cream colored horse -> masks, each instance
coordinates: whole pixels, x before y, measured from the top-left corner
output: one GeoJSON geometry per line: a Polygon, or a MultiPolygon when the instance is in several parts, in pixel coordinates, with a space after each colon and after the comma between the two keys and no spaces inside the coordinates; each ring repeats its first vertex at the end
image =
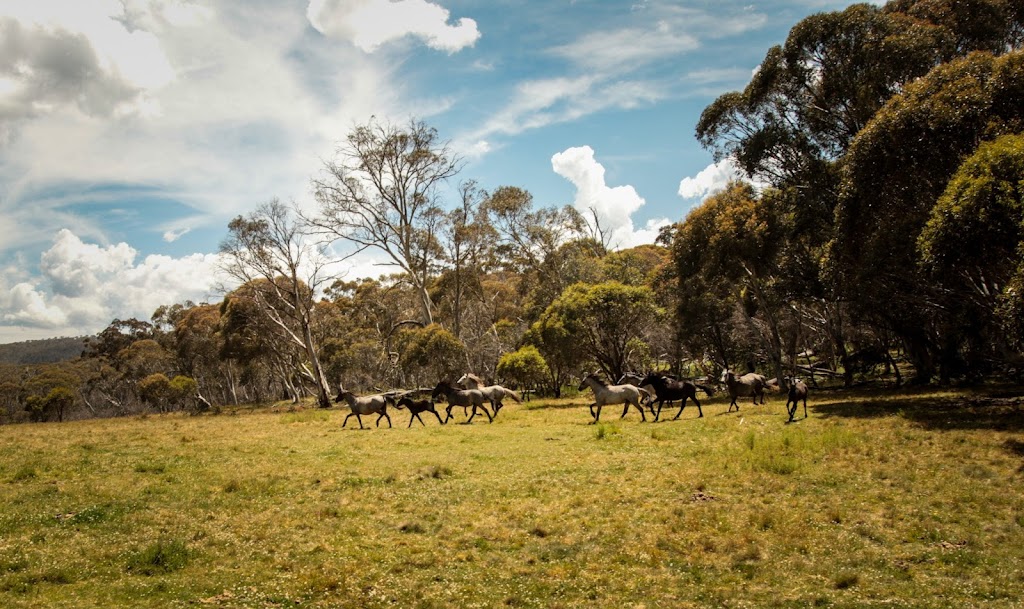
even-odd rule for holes
{"type": "Polygon", "coordinates": [[[647,421],[641,406],[642,390],[633,385],[609,385],[592,372],[584,378],[578,389],[582,391],[588,386],[593,392],[596,400],[589,408],[595,423],[599,421],[601,409],[604,405],[624,404],[624,409],[620,419],[626,415],[631,404],[641,413],[642,421],[647,421]],[[594,406],[597,406],[597,412],[594,411],[594,406]]]}
{"type": "Polygon", "coordinates": [[[493,385],[485,386],[479,377],[471,373],[467,373],[458,379],[457,384],[468,389],[472,389],[479,390],[491,402],[495,416],[503,406],[502,400],[506,397],[511,397],[515,402],[521,403],[521,399],[517,392],[499,385],[493,385]]]}

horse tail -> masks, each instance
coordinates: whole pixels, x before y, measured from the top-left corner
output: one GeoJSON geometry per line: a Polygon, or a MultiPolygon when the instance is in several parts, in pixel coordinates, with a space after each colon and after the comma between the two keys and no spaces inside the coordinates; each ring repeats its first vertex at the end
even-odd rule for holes
{"type": "Polygon", "coordinates": [[[512,397],[515,402],[520,403],[522,402],[522,400],[518,393],[518,392],[512,390],[506,389],[506,394],[510,397],[512,397]]]}
{"type": "Polygon", "coordinates": [[[709,397],[713,397],[714,393],[713,389],[707,386],[699,384],[695,384],[695,386],[705,392],[709,397]]]}

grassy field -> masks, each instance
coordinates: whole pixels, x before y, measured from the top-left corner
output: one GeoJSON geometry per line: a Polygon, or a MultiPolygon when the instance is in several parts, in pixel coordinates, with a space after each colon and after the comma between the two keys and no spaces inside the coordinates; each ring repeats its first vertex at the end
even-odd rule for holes
{"type": "Polygon", "coordinates": [[[703,420],[690,405],[679,421],[641,424],[635,411],[619,422],[617,409],[605,410],[603,423],[591,425],[582,399],[507,406],[495,421],[407,428],[408,413],[391,411],[395,428],[340,429],[347,409],[326,411],[265,408],[198,416],[179,415],[0,427],[0,606],[11,607],[1016,607],[1024,605],[1024,409],[1013,398],[951,392],[893,394],[844,392],[812,394],[810,418],[786,425],[781,396],[729,415],[722,397],[705,403],[703,420]]]}

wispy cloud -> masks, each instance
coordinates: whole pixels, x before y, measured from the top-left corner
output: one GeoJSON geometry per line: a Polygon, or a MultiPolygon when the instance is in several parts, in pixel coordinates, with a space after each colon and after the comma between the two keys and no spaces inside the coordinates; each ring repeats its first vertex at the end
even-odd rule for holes
{"type": "Polygon", "coordinates": [[[683,79],[666,77],[664,69],[652,77],[650,72],[701,48],[704,40],[732,36],[763,27],[767,18],[757,11],[739,10],[725,16],[664,2],[645,2],[633,6],[621,27],[582,32],[575,40],[540,50],[541,55],[562,60],[562,67],[550,69],[550,76],[522,81],[516,84],[510,99],[477,128],[468,130],[460,139],[471,142],[499,135],[514,135],[529,130],[571,121],[610,109],[630,109],[647,106],[675,97],[687,97],[697,90],[704,94],[715,84],[726,79],[730,84],[750,76],[736,77],[743,69],[706,69],[693,72],[683,79]]]}

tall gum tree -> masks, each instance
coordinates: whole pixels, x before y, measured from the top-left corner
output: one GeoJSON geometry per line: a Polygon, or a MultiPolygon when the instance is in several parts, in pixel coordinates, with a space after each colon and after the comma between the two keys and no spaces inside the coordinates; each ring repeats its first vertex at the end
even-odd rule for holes
{"type": "Polygon", "coordinates": [[[407,275],[418,294],[423,325],[434,322],[434,306],[428,290],[431,278],[443,255],[437,234],[444,217],[440,201],[441,189],[460,171],[461,161],[440,138],[436,130],[415,119],[403,127],[372,119],[366,124],[357,126],[337,149],[334,159],[325,162],[322,174],[313,180],[314,195],[319,205],[319,215],[307,219],[325,238],[341,240],[355,246],[357,250],[374,249],[381,252],[407,275]]]}
{"type": "Polygon", "coordinates": [[[313,329],[315,321],[315,295],[324,280],[323,272],[326,261],[317,247],[310,243],[290,209],[275,199],[261,206],[247,217],[238,216],[229,223],[229,235],[221,245],[223,259],[222,270],[241,283],[256,286],[250,293],[264,316],[290,342],[305,352],[305,361],[297,362],[296,371],[316,387],[318,406],[325,408],[331,407],[331,392],[321,364],[313,329]]]}
{"type": "Polygon", "coordinates": [[[918,382],[928,380],[936,371],[948,378],[956,356],[955,337],[936,324],[935,310],[942,305],[933,284],[918,272],[917,242],[933,208],[962,162],[986,140],[1024,131],[1024,50],[996,57],[981,51],[941,66],[906,87],[906,91],[890,100],[858,135],[843,161],[843,194],[836,212],[837,226],[830,252],[831,274],[841,295],[852,303],[859,314],[895,331],[902,339],[916,368],[918,382]]]}

